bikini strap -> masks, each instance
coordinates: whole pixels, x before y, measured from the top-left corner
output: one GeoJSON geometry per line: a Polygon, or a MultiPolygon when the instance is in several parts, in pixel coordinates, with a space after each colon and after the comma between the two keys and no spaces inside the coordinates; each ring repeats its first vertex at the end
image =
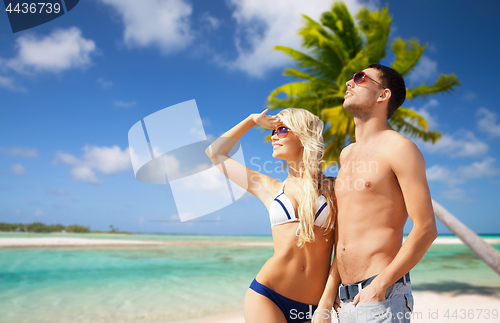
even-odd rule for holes
{"type": "Polygon", "coordinates": [[[280,189],[276,194],[274,198],[274,199],[283,193],[284,193],[284,187],[286,179],[285,178],[285,182],[284,180],[280,189]]]}

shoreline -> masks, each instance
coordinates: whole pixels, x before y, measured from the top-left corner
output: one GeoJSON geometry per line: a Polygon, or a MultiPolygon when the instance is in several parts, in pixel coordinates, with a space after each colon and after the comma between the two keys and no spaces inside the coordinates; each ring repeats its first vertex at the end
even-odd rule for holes
{"type": "Polygon", "coordinates": [[[54,238],[50,237],[34,238],[0,238],[0,249],[5,248],[35,248],[64,247],[112,247],[135,246],[249,246],[266,247],[273,246],[273,242],[232,241],[174,241],[166,240],[164,241],[128,240],[96,239],[89,239],[77,237],[73,238],[63,237],[54,238]]]}
{"type": "MultiPolygon", "coordinates": [[[[35,248],[39,247],[43,248],[62,247],[107,247],[140,246],[171,246],[175,247],[186,246],[237,246],[260,247],[273,247],[273,241],[249,241],[227,240],[142,240],[97,239],[92,239],[80,237],[12,237],[4,238],[0,238],[0,248],[35,248]]],[[[433,245],[459,245],[464,243],[459,238],[453,237],[438,237],[433,243],[433,245]]],[[[500,239],[496,238],[485,238],[484,241],[491,245],[500,245],[500,239]]]]}

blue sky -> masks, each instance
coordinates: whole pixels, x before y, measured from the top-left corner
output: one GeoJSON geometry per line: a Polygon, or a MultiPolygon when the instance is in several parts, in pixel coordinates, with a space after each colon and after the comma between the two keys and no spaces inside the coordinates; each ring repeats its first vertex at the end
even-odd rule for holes
{"type": "MultiPolygon", "coordinates": [[[[55,20],[27,31],[12,34],[6,14],[0,16],[0,222],[36,222],[89,225],[93,230],[106,230],[111,225],[125,231],[227,234],[270,234],[271,230],[266,210],[259,200],[247,193],[235,203],[201,218],[196,222],[180,222],[170,187],[166,185],[146,185],[135,180],[128,151],[128,130],[138,121],[155,112],[178,103],[195,99],[207,136],[218,136],[250,114],[262,111],[268,94],[277,87],[290,81],[282,76],[283,67],[294,65],[283,54],[272,49],[276,44],[301,48],[296,32],[302,23],[300,14],[304,13],[316,19],[331,6],[332,1],[260,0],[196,1],[188,0],[90,0],[81,2],[72,11],[55,20]]],[[[420,64],[406,80],[408,84],[432,83],[440,73],[456,73],[462,84],[454,93],[404,103],[428,118],[430,125],[443,133],[443,138],[434,146],[418,142],[426,161],[432,197],[477,233],[500,233],[499,201],[500,185],[500,115],[497,78],[500,22],[495,16],[500,6],[496,1],[485,1],[479,5],[466,1],[406,1],[371,1],[367,4],[372,8],[388,5],[393,19],[390,37],[417,38],[428,45],[420,64]]],[[[240,140],[248,166],[253,156],[262,162],[271,160],[272,148],[260,130],[252,129],[240,140]]],[[[356,0],[346,2],[353,13],[363,4],[356,0]]],[[[439,233],[449,232],[442,224],[438,224],[439,233]]],[[[282,181],[287,173],[274,173],[282,181]]]]}

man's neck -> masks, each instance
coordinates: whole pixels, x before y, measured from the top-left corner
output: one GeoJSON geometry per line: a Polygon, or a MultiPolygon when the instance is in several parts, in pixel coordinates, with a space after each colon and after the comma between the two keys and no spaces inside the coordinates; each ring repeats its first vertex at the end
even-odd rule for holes
{"type": "Polygon", "coordinates": [[[392,129],[388,125],[386,119],[380,117],[372,116],[366,120],[362,120],[354,117],[355,127],[355,131],[356,143],[363,145],[369,143],[369,141],[375,137],[383,131],[392,129]]]}

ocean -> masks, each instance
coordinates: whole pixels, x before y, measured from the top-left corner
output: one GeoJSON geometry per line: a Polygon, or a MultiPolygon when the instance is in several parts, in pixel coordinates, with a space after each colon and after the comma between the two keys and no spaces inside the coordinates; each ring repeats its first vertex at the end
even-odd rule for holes
{"type": "MultiPolygon", "coordinates": [[[[264,263],[273,253],[273,247],[241,246],[225,246],[180,246],[53,248],[26,248],[0,249],[0,322],[18,323],[27,322],[67,323],[72,322],[175,322],[196,318],[242,312],[244,296],[249,285],[264,263]]],[[[437,244],[432,246],[420,263],[411,272],[413,290],[450,291],[464,292],[480,290],[486,292],[500,290],[500,277],[475,256],[465,245],[449,245],[437,244]]],[[[56,235],[100,239],[232,241],[272,241],[271,237],[231,236],[138,235],[72,235],[56,235]]],[[[27,234],[5,234],[0,237],[27,237],[27,234]]],[[[53,234],[30,234],[31,237],[56,236],[53,234]]],[[[500,235],[484,237],[499,239],[500,235]]],[[[500,250],[500,245],[494,245],[495,249],[500,250]]]]}

